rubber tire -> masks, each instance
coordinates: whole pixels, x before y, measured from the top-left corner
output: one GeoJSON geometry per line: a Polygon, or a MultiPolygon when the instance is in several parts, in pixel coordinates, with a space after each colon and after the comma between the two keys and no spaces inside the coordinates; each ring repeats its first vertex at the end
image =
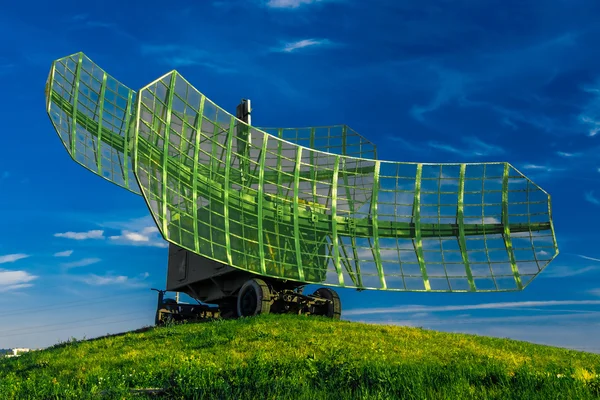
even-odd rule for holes
{"type": "Polygon", "coordinates": [[[271,300],[271,295],[269,287],[262,279],[254,278],[244,283],[238,293],[237,300],[237,307],[236,309],[238,317],[242,317],[253,316],[261,314],[267,314],[270,312],[271,300]],[[251,313],[244,314],[242,310],[242,302],[246,300],[246,296],[252,295],[247,291],[253,291],[255,298],[255,304],[254,311],[251,313]]]}
{"type": "Polygon", "coordinates": [[[331,301],[318,315],[322,315],[334,319],[339,320],[341,317],[341,301],[338,294],[333,290],[329,288],[318,288],[313,294],[313,296],[327,299],[331,301]]]}

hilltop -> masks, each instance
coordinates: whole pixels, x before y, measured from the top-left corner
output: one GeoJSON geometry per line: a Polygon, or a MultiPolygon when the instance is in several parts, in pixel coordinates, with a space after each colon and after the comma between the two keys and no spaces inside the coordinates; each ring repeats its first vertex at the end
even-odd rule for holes
{"type": "Polygon", "coordinates": [[[300,399],[396,398],[403,399],[587,399],[600,398],[600,355],[586,353],[510,340],[440,332],[408,327],[372,325],[314,317],[266,315],[252,318],[153,328],[90,340],[64,343],[45,350],[24,354],[20,358],[0,360],[0,398],[5,399],[169,398],[300,399]],[[132,389],[158,389],[144,392],[132,389]]]}

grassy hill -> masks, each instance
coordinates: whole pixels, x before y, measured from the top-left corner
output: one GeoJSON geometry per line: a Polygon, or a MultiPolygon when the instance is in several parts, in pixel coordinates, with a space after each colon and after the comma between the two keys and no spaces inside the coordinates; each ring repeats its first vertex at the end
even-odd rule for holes
{"type": "Polygon", "coordinates": [[[267,315],[248,319],[171,326],[84,341],[64,343],[46,350],[25,354],[18,358],[0,360],[0,399],[166,398],[222,399],[363,399],[585,399],[600,398],[600,355],[590,354],[509,340],[439,332],[414,328],[363,324],[312,317],[267,315]],[[138,389],[160,389],[153,392],[138,389]]]}

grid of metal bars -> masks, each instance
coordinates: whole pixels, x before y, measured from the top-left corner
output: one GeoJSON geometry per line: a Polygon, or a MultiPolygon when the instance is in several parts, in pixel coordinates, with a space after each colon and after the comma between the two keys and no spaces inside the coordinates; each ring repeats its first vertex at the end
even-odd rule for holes
{"type": "Polygon", "coordinates": [[[53,63],[46,86],[47,112],[66,149],[74,160],[85,168],[126,189],[139,194],[139,190],[131,169],[131,148],[125,144],[132,142],[128,136],[136,93],[122,84],[101,69],[81,52],[58,60],[53,63]]]}
{"type": "Polygon", "coordinates": [[[47,86],[48,112],[70,156],[88,169],[136,193],[140,189],[161,232],[167,240],[203,256],[265,276],[346,287],[406,291],[503,291],[523,289],[558,253],[548,194],[507,163],[455,164],[429,164],[377,161],[375,145],[345,126],[292,129],[251,127],[217,106],[174,71],[142,88],[138,95],[109,76],[80,53],[55,61],[47,86]],[[108,158],[98,157],[106,146],[108,158]],[[133,169],[128,161],[133,151],[133,169]]]}
{"type": "MultiPolygon", "coordinates": [[[[373,289],[438,291],[521,290],[555,256],[557,249],[552,228],[548,194],[507,163],[449,164],[393,163],[321,151],[300,144],[318,144],[310,130],[288,130],[297,143],[288,142],[280,129],[270,129],[276,136],[245,124],[210,101],[175,71],[142,88],[137,106],[136,155],[134,166],[142,191],[165,237],[183,247],[218,261],[267,276],[348,287],[359,287],[373,289]],[[183,176],[175,161],[192,153],[205,154],[189,160],[196,170],[183,176]],[[148,148],[146,143],[162,143],[163,152],[148,148]],[[197,143],[194,149],[180,147],[182,143],[197,143]]],[[[333,141],[321,141],[321,148],[342,147],[333,141]]]]}

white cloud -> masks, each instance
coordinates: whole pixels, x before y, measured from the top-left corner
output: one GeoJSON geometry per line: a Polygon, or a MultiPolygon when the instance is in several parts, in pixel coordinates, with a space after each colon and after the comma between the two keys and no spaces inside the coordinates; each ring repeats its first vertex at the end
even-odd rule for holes
{"type": "Polygon", "coordinates": [[[485,155],[500,154],[506,152],[500,147],[495,145],[491,145],[482,141],[476,137],[469,137],[461,139],[466,143],[472,146],[476,155],[485,155]]]}
{"type": "Polygon", "coordinates": [[[164,248],[169,246],[162,238],[156,226],[148,226],[138,231],[126,230],[122,230],[120,235],[111,236],[108,238],[116,243],[140,246],[146,246],[159,247],[164,248]]]}
{"type": "Polygon", "coordinates": [[[594,119],[588,116],[584,115],[580,117],[580,121],[585,124],[590,125],[588,136],[592,137],[596,136],[600,130],[600,121],[594,119]]]}
{"type": "Polygon", "coordinates": [[[596,205],[600,205],[600,200],[594,196],[594,192],[592,191],[585,193],[585,199],[589,202],[596,205]]]}
{"type": "Polygon", "coordinates": [[[93,286],[97,286],[118,285],[132,287],[141,287],[147,285],[142,281],[149,277],[149,273],[146,272],[136,277],[130,277],[123,275],[117,275],[109,274],[102,276],[94,274],[90,274],[84,277],[77,278],[81,281],[89,285],[93,286]]]}
{"type": "Polygon", "coordinates": [[[588,126],[588,136],[593,137],[597,135],[600,130],[600,114],[598,110],[600,110],[600,90],[596,87],[586,87],[582,89],[588,93],[592,94],[594,96],[589,103],[585,105],[584,111],[580,114],[578,118],[580,123],[588,126]]]}
{"type": "Polygon", "coordinates": [[[483,223],[486,224],[499,224],[500,222],[501,221],[497,218],[493,217],[486,217],[483,219],[483,223]]]}
{"type": "Polygon", "coordinates": [[[54,254],[54,257],[68,257],[72,255],[73,254],[73,250],[65,250],[67,251],[58,252],[54,254]]]}
{"type": "Polygon", "coordinates": [[[580,157],[581,155],[581,153],[569,153],[565,152],[557,151],[556,154],[562,157],[569,158],[576,157],[580,157]]]}
{"type": "Polygon", "coordinates": [[[320,46],[325,45],[331,43],[326,39],[305,39],[300,41],[285,43],[283,47],[277,50],[281,52],[285,52],[289,53],[294,51],[300,49],[313,46],[320,46]]]}
{"type": "Polygon", "coordinates": [[[433,141],[428,142],[429,147],[440,150],[457,154],[475,156],[485,156],[501,154],[505,152],[501,147],[489,144],[482,141],[476,137],[467,137],[461,139],[467,147],[465,148],[464,146],[459,148],[446,144],[433,141]]]}
{"type": "Polygon", "coordinates": [[[600,297],[600,288],[596,289],[595,289],[588,291],[588,293],[592,294],[592,295],[600,297]]]}
{"type": "Polygon", "coordinates": [[[564,169],[551,167],[552,166],[546,166],[534,164],[526,164],[521,168],[531,170],[539,170],[547,172],[553,172],[564,171],[564,169]]]}
{"type": "Polygon", "coordinates": [[[592,266],[585,267],[581,268],[577,268],[565,266],[558,266],[552,265],[547,267],[544,273],[540,275],[540,278],[561,278],[575,276],[585,274],[590,272],[599,270],[600,268],[592,266]]]}
{"type": "Polygon", "coordinates": [[[0,256],[0,264],[7,263],[9,263],[17,261],[21,259],[27,258],[30,256],[28,255],[19,253],[17,254],[10,254],[2,256],[0,256]]]}
{"type": "Polygon", "coordinates": [[[428,144],[432,148],[445,151],[460,154],[458,153],[462,153],[462,151],[452,146],[440,143],[433,141],[428,142],[428,144]]]}
{"type": "Polygon", "coordinates": [[[4,270],[0,269],[0,293],[5,292],[12,291],[25,288],[32,286],[31,282],[38,278],[38,276],[33,275],[25,271],[20,270],[18,271],[4,270]]]}
{"type": "Polygon", "coordinates": [[[148,217],[138,218],[127,221],[109,222],[98,224],[104,230],[91,230],[87,232],[75,232],[57,233],[54,236],[79,240],[90,239],[106,239],[105,233],[106,229],[115,230],[119,230],[121,234],[108,236],[110,243],[124,245],[161,247],[162,248],[169,246],[163,239],[152,218],[148,217]]]}
{"type": "Polygon", "coordinates": [[[460,98],[464,98],[466,92],[470,82],[470,78],[466,75],[460,72],[444,69],[436,66],[431,68],[437,76],[439,85],[434,96],[427,105],[422,106],[416,105],[412,106],[410,110],[411,115],[417,120],[421,122],[425,122],[425,114],[433,112],[450,103],[460,98]]]}
{"type": "Polygon", "coordinates": [[[101,259],[97,258],[85,258],[80,260],[72,262],[67,263],[63,263],[62,266],[66,268],[74,268],[88,266],[97,263],[101,261],[101,259]]]}
{"type": "Polygon", "coordinates": [[[98,286],[118,284],[126,283],[129,278],[126,276],[121,275],[117,276],[100,276],[95,274],[91,274],[81,280],[86,283],[90,285],[98,286]]]}
{"type": "Polygon", "coordinates": [[[397,136],[391,136],[391,135],[386,137],[387,140],[399,143],[401,146],[403,150],[409,150],[414,152],[418,152],[423,150],[423,148],[419,146],[413,144],[397,136]]]}
{"type": "Polygon", "coordinates": [[[289,9],[295,9],[303,5],[307,5],[309,4],[321,2],[323,0],[268,0],[266,4],[268,8],[289,9]]]}
{"type": "Polygon", "coordinates": [[[140,48],[142,55],[151,56],[161,63],[166,64],[174,68],[193,66],[198,66],[205,67],[220,73],[234,73],[238,70],[236,66],[232,61],[220,57],[215,59],[215,55],[207,51],[191,46],[176,44],[155,45],[149,44],[142,44],[140,48]]]}
{"type": "Polygon", "coordinates": [[[588,260],[599,262],[600,262],[600,259],[586,256],[582,255],[578,255],[578,257],[588,260]]]}
{"type": "Polygon", "coordinates": [[[73,232],[71,231],[63,233],[58,233],[54,234],[55,237],[59,237],[77,240],[98,239],[104,239],[104,230],[91,230],[86,232],[73,232]]]}
{"type": "Polygon", "coordinates": [[[569,305],[600,305],[600,300],[561,300],[559,301],[533,301],[511,302],[486,303],[469,305],[435,306],[413,305],[405,305],[396,307],[378,308],[367,308],[351,309],[344,311],[344,316],[358,315],[408,313],[435,312],[448,312],[455,311],[478,310],[503,309],[508,309],[528,307],[547,307],[569,305]]]}
{"type": "Polygon", "coordinates": [[[523,166],[523,169],[534,169],[545,170],[549,171],[550,169],[549,167],[545,166],[543,166],[535,164],[527,164],[523,166]]]}

